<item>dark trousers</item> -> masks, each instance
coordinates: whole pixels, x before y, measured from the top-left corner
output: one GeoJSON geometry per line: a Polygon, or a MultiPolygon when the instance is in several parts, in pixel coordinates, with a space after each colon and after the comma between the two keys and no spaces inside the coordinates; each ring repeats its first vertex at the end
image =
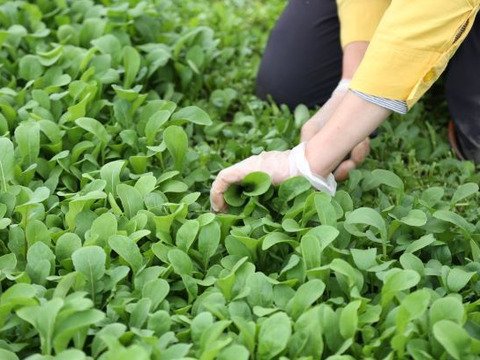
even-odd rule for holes
{"type": "MultiPolygon", "coordinates": [[[[335,0],[291,0],[271,32],[262,60],[257,78],[257,95],[265,100],[269,94],[278,103],[287,105],[292,108],[299,104],[304,104],[310,107],[321,105],[327,101],[341,77],[342,59],[342,51],[340,43],[340,27],[335,0]]],[[[470,33],[450,62],[445,75],[445,89],[447,102],[455,127],[460,147],[466,157],[480,164],[480,15],[476,20],[470,33]]]]}

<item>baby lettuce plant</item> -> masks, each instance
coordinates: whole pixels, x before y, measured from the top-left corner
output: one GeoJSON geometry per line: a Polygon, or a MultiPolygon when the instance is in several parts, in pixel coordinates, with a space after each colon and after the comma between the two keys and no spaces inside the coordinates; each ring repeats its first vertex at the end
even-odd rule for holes
{"type": "Polygon", "coordinates": [[[441,131],[446,119],[443,104],[423,102],[401,119],[393,115],[371,142],[373,156],[340,185],[334,197],[316,191],[300,176],[273,186],[267,173],[252,173],[226,191],[227,214],[210,213],[209,190],[215,175],[223,169],[261,151],[286,150],[297,144],[301,126],[312,112],[303,105],[293,110],[254,97],[254,78],[269,31],[285,6],[285,1],[254,2],[229,0],[223,2],[154,0],[0,1],[0,343],[0,359],[57,360],[117,359],[160,360],[191,359],[247,360],[328,359],[477,359],[480,355],[480,268],[479,175],[472,163],[455,160],[441,131]]]}

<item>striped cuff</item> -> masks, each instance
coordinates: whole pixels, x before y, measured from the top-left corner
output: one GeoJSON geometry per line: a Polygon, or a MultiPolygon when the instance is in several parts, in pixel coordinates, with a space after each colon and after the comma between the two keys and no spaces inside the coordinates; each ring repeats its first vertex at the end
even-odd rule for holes
{"type": "Polygon", "coordinates": [[[370,102],[388,109],[400,114],[406,114],[408,111],[408,107],[406,101],[388,99],[367,94],[351,89],[350,90],[358,96],[370,102]]]}

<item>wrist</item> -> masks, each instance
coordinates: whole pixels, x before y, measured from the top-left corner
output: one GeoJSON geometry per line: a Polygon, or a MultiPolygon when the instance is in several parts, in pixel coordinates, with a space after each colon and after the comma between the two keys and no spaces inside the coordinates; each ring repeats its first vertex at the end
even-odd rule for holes
{"type": "Polygon", "coordinates": [[[352,80],[351,78],[346,78],[342,77],[337,86],[334,90],[332,94],[339,93],[345,93],[348,91],[350,84],[352,80]]]}
{"type": "Polygon", "coordinates": [[[332,162],[331,166],[324,166],[326,164],[322,156],[316,153],[315,149],[312,148],[311,144],[305,143],[305,158],[309,165],[309,167],[312,173],[325,179],[331,172],[330,168],[334,169],[336,165],[332,162]]]}
{"type": "Polygon", "coordinates": [[[362,141],[387,118],[391,111],[365,100],[349,91],[344,98],[341,104],[337,109],[334,114],[322,129],[308,141],[306,152],[305,156],[309,163],[312,172],[321,176],[325,176],[336,168],[353,148],[362,141]]]}
{"type": "Polygon", "coordinates": [[[290,151],[290,172],[291,176],[295,176],[300,175],[306,178],[311,184],[314,187],[318,190],[322,191],[332,196],[335,194],[337,184],[334,177],[332,173],[329,173],[324,176],[322,176],[312,172],[309,162],[306,157],[306,143],[302,142],[290,151]]]}

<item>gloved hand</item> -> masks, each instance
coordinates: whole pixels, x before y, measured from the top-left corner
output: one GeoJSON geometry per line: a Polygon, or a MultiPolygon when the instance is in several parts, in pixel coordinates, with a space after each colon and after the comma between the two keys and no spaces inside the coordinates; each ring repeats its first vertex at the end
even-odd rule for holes
{"type": "Polygon", "coordinates": [[[348,91],[349,86],[351,82],[351,79],[342,79],[337,86],[333,92],[330,98],[321,108],[317,113],[302,126],[301,133],[301,142],[306,142],[310,140],[328,121],[331,117],[339,105],[348,91]]]}
{"type": "Polygon", "coordinates": [[[332,173],[326,179],[311,173],[310,167],[305,157],[305,143],[302,143],[291,150],[263,152],[258,155],[252,156],[234,165],[220,171],[212,185],[210,193],[210,199],[212,211],[217,212],[226,212],[227,206],[223,196],[225,192],[231,184],[240,183],[246,175],[252,172],[261,171],[270,175],[272,184],[277,185],[290,178],[296,176],[303,176],[317,189],[334,196],[336,189],[336,182],[332,173]]]}

